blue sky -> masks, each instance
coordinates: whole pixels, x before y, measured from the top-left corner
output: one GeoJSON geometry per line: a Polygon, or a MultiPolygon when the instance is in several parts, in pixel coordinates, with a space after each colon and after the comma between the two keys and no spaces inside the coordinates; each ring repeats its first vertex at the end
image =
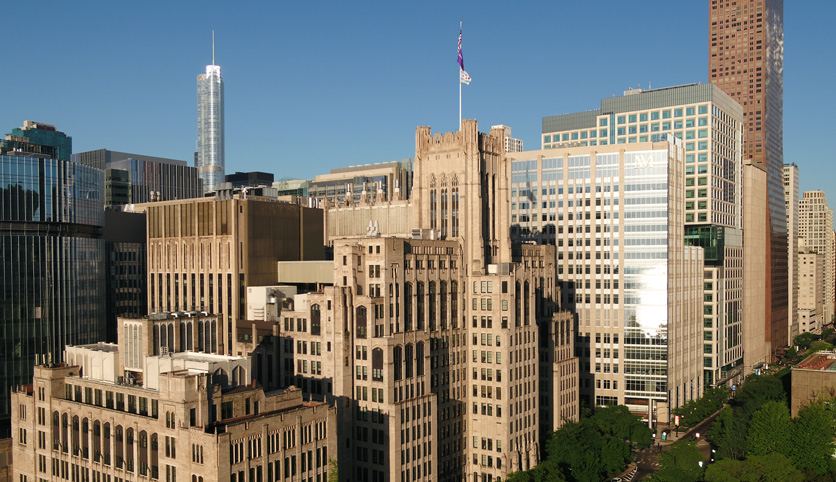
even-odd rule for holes
{"type": "MultiPolygon", "coordinates": [[[[192,161],[196,135],[196,78],[211,61],[211,30],[216,30],[216,62],[221,65],[225,84],[227,172],[261,170],[283,177],[309,178],[337,167],[396,160],[414,155],[414,127],[429,124],[434,132],[456,130],[458,121],[456,42],[460,17],[464,23],[464,63],[474,82],[463,88],[463,117],[478,119],[481,131],[499,123],[510,125],[528,149],[538,148],[542,116],[595,109],[602,98],[620,94],[628,87],[663,87],[707,80],[708,0],[626,2],[601,0],[594,2],[261,2],[47,2],[34,13],[24,6],[14,16],[28,21],[6,21],[0,30],[5,60],[0,83],[4,96],[0,116],[2,134],[30,119],[53,124],[73,137],[74,152],[103,148],[192,161]]],[[[836,207],[836,158],[832,144],[836,107],[832,91],[836,68],[830,21],[836,16],[836,1],[785,1],[784,160],[800,165],[802,190],[823,189],[836,207]]]]}

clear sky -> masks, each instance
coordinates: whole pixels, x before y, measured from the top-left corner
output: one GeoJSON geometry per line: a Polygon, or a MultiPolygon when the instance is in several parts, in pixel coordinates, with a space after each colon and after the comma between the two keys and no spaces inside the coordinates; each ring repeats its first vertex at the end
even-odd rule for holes
{"type": "MultiPolygon", "coordinates": [[[[221,66],[225,85],[226,172],[260,170],[282,177],[309,178],[338,167],[413,157],[415,126],[430,125],[435,133],[458,128],[458,69],[456,51],[459,18],[464,21],[463,46],[465,67],[474,81],[463,89],[463,117],[477,119],[483,132],[493,124],[508,124],[527,149],[538,149],[542,116],[596,109],[602,98],[621,94],[627,87],[658,88],[707,80],[708,46],[708,0],[626,2],[621,0],[599,0],[592,2],[468,2],[282,2],[124,1],[54,2],[8,7],[0,34],[4,57],[0,85],[3,95],[0,117],[2,135],[28,120],[51,123],[73,137],[74,152],[103,148],[192,161],[196,137],[196,78],[211,61],[211,30],[216,30],[216,62],[221,66]]],[[[785,1],[784,160],[800,165],[802,190],[825,189],[831,206],[836,208],[836,156],[833,149],[836,69],[836,43],[831,31],[836,2],[825,0],[785,1]]]]}

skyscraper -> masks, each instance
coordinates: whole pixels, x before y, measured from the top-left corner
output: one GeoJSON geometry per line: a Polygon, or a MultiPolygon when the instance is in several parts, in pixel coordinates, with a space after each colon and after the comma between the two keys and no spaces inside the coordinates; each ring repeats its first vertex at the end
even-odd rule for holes
{"type": "Polygon", "coordinates": [[[783,81],[783,0],[709,0],[709,78],[743,106],[746,126],[744,134],[744,157],[764,166],[767,174],[768,223],[764,235],[768,237],[766,270],[767,294],[766,341],[770,343],[772,352],[785,344],[788,314],[788,288],[787,223],[782,185],[783,155],[782,127],[783,81]]]}
{"type": "Polygon", "coordinates": [[[105,337],[105,243],[100,234],[104,220],[103,201],[104,176],[101,170],[69,161],[73,140],[52,125],[27,122],[22,132],[16,128],[10,136],[14,144],[8,155],[0,153],[0,289],[0,310],[3,314],[3,332],[0,347],[0,439],[9,436],[12,409],[10,387],[31,384],[33,366],[38,363],[61,363],[64,345],[96,342],[105,337]]]}
{"type": "MultiPolygon", "coordinates": [[[[744,374],[745,357],[741,332],[752,326],[743,322],[743,248],[741,198],[743,111],[740,105],[714,84],[692,84],[652,90],[628,89],[623,96],[601,99],[600,109],[543,118],[542,143],[544,150],[620,145],[629,149],[638,143],[647,142],[665,132],[683,140],[685,166],[683,170],[685,193],[684,204],[685,244],[705,248],[704,260],[702,350],[703,381],[706,386],[737,383],[744,374]]],[[[517,202],[518,232],[522,238],[561,246],[560,225],[553,222],[561,212],[559,195],[557,210],[552,199],[542,199],[542,203],[517,202]]]]}
{"type": "Polygon", "coordinates": [[[703,290],[704,250],[687,245],[685,238],[685,142],[669,134],[660,134],[661,143],[644,141],[632,144],[562,147],[508,154],[511,166],[511,240],[538,240],[532,232],[556,233],[557,275],[563,307],[573,310],[577,318],[576,352],[579,358],[579,396],[591,406],[626,404],[631,411],[654,420],[654,406],[665,404],[672,409],[701,396],[705,379],[711,373],[704,370],[702,353],[710,354],[717,350],[703,348],[703,336],[693,336],[704,327],[703,290]]]}
{"type": "Polygon", "coordinates": [[[799,170],[796,163],[783,165],[783,174],[785,203],[787,216],[788,238],[789,297],[788,308],[788,344],[792,346],[794,338],[799,334],[799,325],[798,300],[799,292],[798,259],[799,199],[800,195],[799,184],[799,170]]]}
{"type": "Polygon", "coordinates": [[[198,75],[197,79],[198,87],[198,132],[196,166],[203,184],[204,192],[214,190],[215,185],[224,181],[225,152],[224,137],[224,101],[223,84],[220,66],[215,65],[214,46],[214,31],[213,34],[213,54],[212,65],[207,65],[205,74],[198,75]]]}
{"type": "Polygon", "coordinates": [[[832,251],[833,210],[829,208],[824,191],[808,191],[803,193],[802,198],[799,202],[798,215],[798,237],[799,251],[808,252],[814,252],[820,254],[824,257],[824,276],[819,288],[823,293],[824,308],[823,313],[823,324],[830,324],[833,313],[833,291],[834,279],[832,251]]]}

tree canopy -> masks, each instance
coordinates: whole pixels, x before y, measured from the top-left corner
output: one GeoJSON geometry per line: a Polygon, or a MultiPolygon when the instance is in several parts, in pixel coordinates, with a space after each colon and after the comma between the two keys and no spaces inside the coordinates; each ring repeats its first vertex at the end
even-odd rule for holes
{"type": "Polygon", "coordinates": [[[780,454],[760,455],[750,457],[744,461],[730,460],[723,460],[709,465],[705,473],[705,482],[803,482],[805,478],[804,474],[795,467],[788,458],[780,454]]]}
{"type": "Polygon", "coordinates": [[[631,444],[639,448],[648,447],[652,442],[651,430],[641,421],[640,417],[631,414],[625,406],[598,407],[595,412],[577,422],[568,422],[560,429],[554,433],[551,439],[547,442],[545,459],[536,467],[528,471],[509,474],[507,482],[549,482],[554,481],[581,482],[605,480],[610,476],[623,470],[632,459],[631,444]]]}
{"type": "Polygon", "coordinates": [[[694,442],[686,441],[681,441],[675,443],[666,451],[661,453],[660,460],[660,468],[654,475],[651,480],[655,482],[697,482],[702,480],[704,467],[699,463],[705,461],[694,442]]]}

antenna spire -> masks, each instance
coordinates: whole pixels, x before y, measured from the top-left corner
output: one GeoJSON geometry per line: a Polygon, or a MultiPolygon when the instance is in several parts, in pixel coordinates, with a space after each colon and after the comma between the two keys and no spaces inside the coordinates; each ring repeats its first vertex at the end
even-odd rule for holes
{"type": "Polygon", "coordinates": [[[215,40],[214,29],[212,32],[212,64],[214,67],[215,63],[215,40]]]}

